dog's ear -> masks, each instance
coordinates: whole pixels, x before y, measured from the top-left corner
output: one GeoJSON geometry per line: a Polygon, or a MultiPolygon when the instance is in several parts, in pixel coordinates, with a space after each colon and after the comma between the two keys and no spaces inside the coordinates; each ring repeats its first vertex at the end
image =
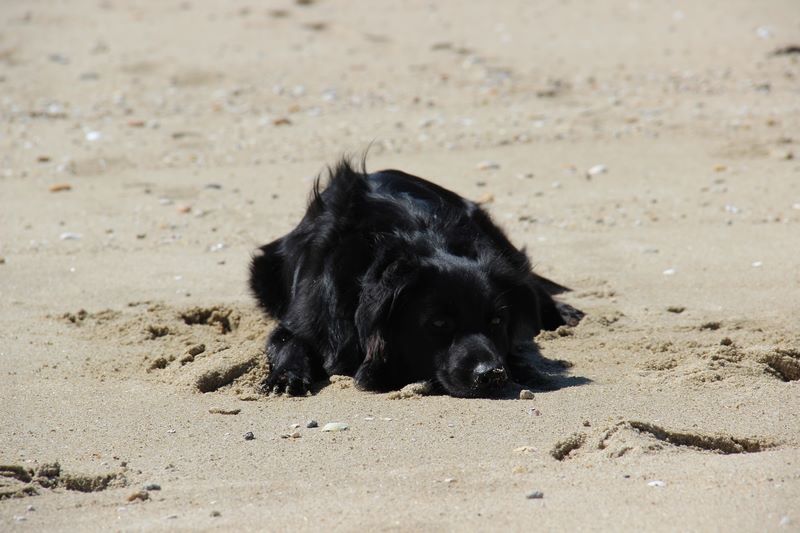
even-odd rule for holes
{"type": "Polygon", "coordinates": [[[514,280],[506,285],[506,296],[511,302],[511,313],[509,327],[509,338],[514,346],[531,341],[543,328],[540,305],[540,296],[534,285],[527,280],[514,280]]]}
{"type": "Polygon", "coordinates": [[[539,285],[535,277],[527,275],[526,279],[518,280],[511,284],[508,294],[512,304],[512,315],[510,337],[514,344],[527,342],[544,330],[554,330],[566,323],[555,301],[546,288],[539,285]]]}
{"type": "Polygon", "coordinates": [[[546,285],[540,282],[542,278],[531,272],[527,259],[517,262],[508,261],[506,257],[500,257],[494,256],[489,262],[489,269],[492,279],[498,284],[511,306],[511,314],[509,326],[509,338],[514,346],[526,343],[530,341],[543,330],[553,330],[565,324],[546,285]]]}
{"type": "Polygon", "coordinates": [[[418,271],[412,258],[403,256],[402,252],[394,251],[387,251],[383,254],[384,258],[401,256],[392,263],[379,258],[367,272],[364,277],[355,316],[355,322],[360,344],[365,356],[355,378],[357,386],[365,390],[382,390],[390,388],[386,374],[389,356],[386,341],[386,327],[394,307],[402,293],[406,290],[416,277],[418,271]]]}

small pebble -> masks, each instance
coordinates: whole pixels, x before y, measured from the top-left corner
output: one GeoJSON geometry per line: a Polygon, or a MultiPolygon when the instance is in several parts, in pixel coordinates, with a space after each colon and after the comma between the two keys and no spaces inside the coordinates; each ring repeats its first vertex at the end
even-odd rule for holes
{"type": "Polygon", "coordinates": [[[191,212],[191,206],[182,204],[177,206],[176,205],[176,209],[179,213],[184,214],[191,212]]]}
{"type": "Polygon", "coordinates": [[[32,512],[36,510],[34,506],[33,505],[29,505],[26,507],[26,511],[28,512],[32,512]]]}
{"type": "Polygon", "coordinates": [[[101,132],[97,131],[88,131],[85,136],[87,141],[93,142],[99,140],[102,136],[101,132]]]}
{"type": "Polygon", "coordinates": [[[733,343],[732,339],[728,337],[724,337],[724,338],[720,340],[720,345],[726,346],[730,346],[734,344],[733,343]]]}
{"type": "Polygon", "coordinates": [[[82,235],[78,233],[72,232],[64,232],[59,235],[60,240],[80,240],[82,237],[82,235]]]}
{"type": "Polygon", "coordinates": [[[666,486],[665,482],[661,480],[654,480],[649,482],[648,481],[648,486],[653,487],[657,487],[661,488],[666,486]]]}
{"type": "Polygon", "coordinates": [[[220,517],[221,515],[221,513],[219,511],[215,510],[213,510],[210,514],[211,517],[220,517]]]}
{"type": "Polygon", "coordinates": [[[663,275],[668,276],[674,275],[676,273],[676,269],[672,268],[671,268],[664,270],[662,273],[663,275]]]}
{"type": "Polygon", "coordinates": [[[64,65],[69,64],[69,58],[58,53],[53,53],[48,56],[49,60],[55,63],[61,64],[64,65]]]}
{"type": "Polygon", "coordinates": [[[297,429],[301,427],[301,425],[297,423],[295,423],[290,426],[293,429],[297,429]]]}
{"type": "Polygon", "coordinates": [[[24,516],[19,515],[15,515],[14,518],[15,521],[20,522],[26,521],[28,519],[24,516]]]}
{"type": "Polygon", "coordinates": [[[448,484],[453,483],[457,481],[455,478],[446,478],[445,477],[444,482],[448,484]]]}
{"type": "Polygon", "coordinates": [[[792,161],[795,157],[794,153],[790,150],[778,149],[770,150],[770,156],[776,159],[783,160],[792,161]]]}
{"type": "Polygon", "coordinates": [[[159,484],[155,483],[149,483],[145,485],[144,486],[144,490],[151,491],[159,491],[161,490],[161,486],[159,484]]]}
{"type": "Polygon", "coordinates": [[[317,428],[318,426],[318,422],[314,420],[311,420],[306,423],[306,428],[317,428]]]}
{"type": "Polygon", "coordinates": [[[668,312],[678,314],[682,313],[685,311],[685,307],[681,306],[669,306],[667,309],[668,312]]]}
{"type": "Polygon", "coordinates": [[[255,438],[253,432],[246,432],[244,435],[244,439],[247,440],[254,440],[255,438]]]}
{"type": "Polygon", "coordinates": [[[530,400],[534,399],[535,395],[534,394],[531,390],[527,389],[522,389],[519,394],[519,399],[524,400],[530,400]]]}
{"type": "Polygon", "coordinates": [[[526,498],[529,499],[541,499],[545,496],[544,495],[542,491],[531,491],[527,493],[526,494],[526,498]]]}
{"type": "Polygon", "coordinates": [[[757,268],[761,267],[763,264],[763,262],[761,261],[756,261],[751,264],[752,267],[757,268]]]}
{"type": "Polygon", "coordinates": [[[488,204],[493,202],[495,198],[493,194],[488,192],[483,194],[476,200],[476,203],[483,205],[484,204],[488,204]]]}
{"type": "Polygon", "coordinates": [[[65,183],[58,183],[50,185],[49,190],[51,192],[56,193],[54,192],[59,192],[68,191],[72,189],[72,185],[65,183]]]}
{"type": "Polygon", "coordinates": [[[347,424],[340,422],[330,422],[323,427],[321,431],[326,432],[340,431],[347,430],[349,426],[347,424]]]}
{"type": "Polygon", "coordinates": [[[138,491],[131,494],[127,497],[127,501],[132,502],[137,500],[142,501],[148,500],[149,498],[149,493],[143,490],[142,491],[138,491]]]}

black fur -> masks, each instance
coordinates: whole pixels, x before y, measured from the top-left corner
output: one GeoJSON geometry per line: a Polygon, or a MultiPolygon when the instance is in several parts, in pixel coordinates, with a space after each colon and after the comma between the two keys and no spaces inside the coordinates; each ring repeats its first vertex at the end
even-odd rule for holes
{"type": "Polygon", "coordinates": [[[393,169],[372,173],[354,170],[345,160],[330,170],[329,182],[323,191],[317,179],[305,217],[291,233],[260,248],[250,266],[250,286],[260,305],[280,323],[268,338],[267,353],[272,370],[261,386],[268,392],[306,394],[313,381],[335,374],[354,375],[357,386],[365,390],[380,391],[393,390],[415,381],[432,380],[453,396],[488,396],[497,394],[509,381],[532,387],[541,384],[541,377],[531,363],[530,352],[522,349],[541,329],[554,329],[566,322],[551,295],[569,290],[532,272],[526,254],[513,246],[480,206],[426,180],[393,169]]]}

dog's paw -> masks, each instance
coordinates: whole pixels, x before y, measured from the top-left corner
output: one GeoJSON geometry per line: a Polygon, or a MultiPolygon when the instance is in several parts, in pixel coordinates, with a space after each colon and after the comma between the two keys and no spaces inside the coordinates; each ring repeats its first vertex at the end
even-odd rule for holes
{"type": "Polygon", "coordinates": [[[565,324],[572,327],[577,326],[581,319],[585,316],[584,312],[563,302],[557,301],[554,303],[560,315],[565,324]]]}
{"type": "Polygon", "coordinates": [[[311,386],[311,382],[310,378],[296,373],[290,370],[273,372],[261,382],[260,389],[267,394],[287,394],[291,396],[305,396],[310,390],[311,386]]]}

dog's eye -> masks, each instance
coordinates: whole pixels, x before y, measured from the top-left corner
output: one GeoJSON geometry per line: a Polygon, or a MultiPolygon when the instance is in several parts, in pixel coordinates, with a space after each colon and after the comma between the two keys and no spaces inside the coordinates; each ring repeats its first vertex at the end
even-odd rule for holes
{"type": "Polygon", "coordinates": [[[452,320],[446,317],[438,317],[429,321],[429,325],[435,332],[440,333],[447,333],[453,328],[453,324],[452,320]]]}

